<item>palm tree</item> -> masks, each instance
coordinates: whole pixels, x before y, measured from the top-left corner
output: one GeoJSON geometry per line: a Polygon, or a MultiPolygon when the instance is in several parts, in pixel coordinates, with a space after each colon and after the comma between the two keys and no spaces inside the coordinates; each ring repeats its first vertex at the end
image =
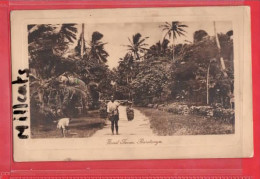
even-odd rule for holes
{"type": "Polygon", "coordinates": [[[76,38],[77,38],[76,34],[78,30],[77,29],[75,26],[77,24],[62,24],[59,31],[56,33],[54,33],[54,39],[56,39],[55,45],[53,49],[55,54],[59,54],[57,55],[61,56],[68,50],[69,46],[69,44],[73,43],[76,38]]]}
{"type": "Polygon", "coordinates": [[[47,37],[53,34],[54,28],[50,25],[40,24],[38,25],[28,25],[27,29],[28,31],[28,42],[29,46],[36,42],[38,40],[43,37],[47,37]]]}
{"type": "Polygon", "coordinates": [[[74,26],[77,24],[62,24],[60,30],[58,34],[58,38],[64,41],[69,43],[73,43],[73,42],[76,38],[77,28],[74,26]]]}
{"type": "Polygon", "coordinates": [[[148,57],[151,56],[156,57],[165,56],[168,51],[168,48],[169,40],[165,39],[164,38],[162,42],[160,42],[160,41],[150,47],[147,53],[148,57]]]}
{"type": "Polygon", "coordinates": [[[40,25],[29,25],[28,28],[28,38],[29,48],[32,48],[37,51],[42,50],[52,50],[54,54],[57,54],[58,56],[62,56],[66,51],[68,49],[68,45],[73,42],[76,38],[77,28],[74,26],[77,24],[73,24],[49,25],[42,24],[40,25]]]}
{"type": "Polygon", "coordinates": [[[104,45],[108,43],[105,43],[101,42],[102,37],[103,39],[103,34],[99,32],[95,31],[94,33],[93,31],[92,38],[90,44],[90,57],[96,59],[100,65],[100,63],[104,63],[107,62],[107,57],[110,55],[105,51],[104,46],[104,45]]]}
{"type": "Polygon", "coordinates": [[[125,92],[129,94],[128,95],[129,99],[132,99],[132,95],[133,93],[131,87],[131,83],[133,80],[135,70],[134,65],[134,60],[133,55],[129,52],[122,58],[120,58],[118,69],[118,77],[123,81],[123,85],[121,82],[121,86],[122,84],[126,90],[125,92]],[[126,84],[125,82],[124,80],[126,80],[126,84]]]}
{"type": "Polygon", "coordinates": [[[128,83],[132,81],[132,79],[133,61],[134,63],[132,54],[128,53],[123,57],[125,58],[120,58],[119,65],[118,69],[121,71],[126,74],[126,84],[130,84],[128,83]]]}
{"type": "Polygon", "coordinates": [[[148,37],[146,37],[142,38],[142,35],[140,33],[136,33],[136,34],[132,36],[132,41],[129,37],[128,39],[130,43],[130,45],[125,45],[127,46],[129,51],[133,54],[134,60],[140,60],[140,53],[144,53],[147,49],[144,47],[148,45],[149,44],[144,43],[146,39],[150,38],[148,37]]]}
{"type": "Polygon", "coordinates": [[[77,28],[74,26],[77,24],[40,24],[38,25],[28,25],[28,44],[30,63],[31,68],[35,68],[41,75],[46,76],[50,75],[51,70],[55,70],[56,63],[60,60],[63,55],[68,49],[70,44],[72,44],[76,37],[77,28]]]}
{"type": "Polygon", "coordinates": [[[51,38],[56,42],[62,42],[73,43],[73,42],[76,38],[77,28],[74,26],[77,24],[63,24],[59,25],[59,24],[54,25],[46,24],[41,24],[39,25],[28,25],[28,42],[30,43],[40,38],[51,38]]]}
{"type": "Polygon", "coordinates": [[[174,47],[175,43],[174,42],[177,37],[177,35],[180,36],[184,36],[186,32],[184,29],[184,28],[188,27],[187,25],[180,23],[182,22],[176,21],[174,21],[170,23],[168,22],[163,23],[165,24],[158,26],[163,29],[162,30],[162,31],[166,31],[166,33],[164,37],[165,39],[167,35],[169,38],[169,40],[172,36],[172,41],[173,47],[172,51],[173,53],[172,58],[174,62],[174,47]]]}

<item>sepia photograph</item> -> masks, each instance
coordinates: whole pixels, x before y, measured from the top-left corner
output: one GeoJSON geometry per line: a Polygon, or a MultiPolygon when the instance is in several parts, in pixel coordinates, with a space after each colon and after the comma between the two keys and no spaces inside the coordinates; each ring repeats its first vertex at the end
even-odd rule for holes
{"type": "Polygon", "coordinates": [[[156,23],[90,24],[86,23],[78,24],[34,24],[28,25],[28,42],[30,79],[31,138],[83,137],[94,137],[98,135],[156,135],[161,136],[184,135],[198,135],[231,134],[235,133],[234,91],[233,34],[232,23],[227,21],[190,22],[171,21],[167,22],[156,23]]]}
{"type": "Polygon", "coordinates": [[[15,11],[12,15],[12,66],[14,150],[15,157],[19,161],[102,160],[127,159],[168,159],[173,158],[248,157],[252,156],[252,136],[251,83],[250,37],[245,35],[250,30],[247,18],[241,24],[239,19],[247,16],[248,9],[244,7],[223,7],[229,10],[229,16],[221,16],[222,7],[177,8],[117,9],[69,11],[15,11]],[[62,151],[59,155],[52,156],[56,150],[62,151]],[[24,148],[23,152],[17,150],[18,146],[24,148]],[[158,154],[162,150],[166,151],[158,154]]]}

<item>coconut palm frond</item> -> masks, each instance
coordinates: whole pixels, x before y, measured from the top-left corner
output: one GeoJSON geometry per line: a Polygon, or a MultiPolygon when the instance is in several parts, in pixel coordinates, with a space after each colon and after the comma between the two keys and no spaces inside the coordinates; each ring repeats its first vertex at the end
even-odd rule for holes
{"type": "Polygon", "coordinates": [[[92,33],[92,41],[91,39],[92,42],[96,42],[102,39],[103,38],[103,34],[97,31],[96,31],[92,33]]]}
{"type": "MultiPolygon", "coordinates": [[[[174,58],[174,39],[176,39],[178,35],[179,37],[181,36],[185,36],[186,31],[183,28],[189,27],[187,25],[180,23],[182,22],[176,21],[172,21],[171,23],[167,22],[166,22],[163,24],[158,27],[162,28],[163,33],[165,30],[166,32],[163,39],[166,39],[167,35],[168,36],[170,40],[172,36],[173,39],[172,40],[173,45],[172,49],[173,53],[173,60],[174,58]]],[[[167,44],[168,46],[168,43],[167,44]]]]}
{"type": "Polygon", "coordinates": [[[138,33],[134,35],[133,36],[133,44],[137,44],[139,41],[141,37],[141,35],[142,34],[138,33]]]}
{"type": "Polygon", "coordinates": [[[188,26],[184,24],[181,24],[177,26],[181,27],[188,27],[188,26]]]}
{"type": "Polygon", "coordinates": [[[96,31],[92,33],[92,37],[90,45],[91,47],[90,52],[90,56],[94,57],[98,62],[99,63],[103,63],[107,62],[107,58],[109,55],[107,51],[106,51],[104,46],[108,43],[106,43],[99,41],[103,38],[103,34],[97,31],[96,31]]]}
{"type": "Polygon", "coordinates": [[[143,53],[144,49],[143,51],[144,47],[143,49],[144,46],[148,46],[148,44],[144,43],[146,39],[150,38],[148,37],[143,37],[142,39],[142,35],[139,33],[137,33],[132,36],[132,41],[129,37],[128,40],[130,43],[130,45],[126,45],[127,48],[128,46],[128,49],[133,55],[136,59],[136,60],[140,60],[140,56],[139,53],[143,53]]]}

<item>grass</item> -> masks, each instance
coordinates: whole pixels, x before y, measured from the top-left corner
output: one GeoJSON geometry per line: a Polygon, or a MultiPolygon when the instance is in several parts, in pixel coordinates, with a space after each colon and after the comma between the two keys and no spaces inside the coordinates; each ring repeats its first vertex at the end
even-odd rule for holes
{"type": "Polygon", "coordinates": [[[150,119],[150,124],[152,129],[154,133],[160,136],[179,135],[204,135],[225,134],[232,134],[235,132],[234,125],[219,119],[207,117],[192,115],[178,115],[155,109],[138,107],[139,110],[150,119]]]}
{"type": "MultiPolygon", "coordinates": [[[[89,137],[93,135],[96,131],[101,129],[103,128],[105,124],[105,120],[99,117],[99,112],[97,111],[90,111],[87,116],[83,117],[76,118],[72,118],[72,119],[69,126],[69,133],[65,134],[67,138],[78,138],[89,137]]],[[[61,138],[62,136],[61,130],[57,128],[57,122],[49,121],[38,120],[38,121],[33,123],[31,126],[31,134],[32,138],[61,138]]]]}

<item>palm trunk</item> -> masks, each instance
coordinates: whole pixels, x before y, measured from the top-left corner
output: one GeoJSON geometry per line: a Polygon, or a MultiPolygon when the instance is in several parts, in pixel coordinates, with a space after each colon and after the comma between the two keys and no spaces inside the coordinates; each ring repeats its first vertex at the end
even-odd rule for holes
{"type": "Polygon", "coordinates": [[[126,79],[128,85],[129,82],[128,73],[126,79]]]}
{"type": "Polygon", "coordinates": [[[139,62],[140,58],[138,52],[136,52],[137,59],[139,62]]]}
{"type": "MultiPolygon", "coordinates": [[[[214,20],[214,31],[217,45],[219,53],[220,55],[221,49],[219,39],[217,35],[216,29],[216,25],[214,20]]],[[[224,75],[224,77],[227,77],[227,74],[225,70],[226,70],[225,64],[222,56],[220,56],[220,62],[222,71],[224,75]]]]}
{"type": "Polygon", "coordinates": [[[137,60],[136,56],[136,52],[133,52],[133,58],[135,62],[137,60]]]}
{"type": "Polygon", "coordinates": [[[84,55],[84,42],[85,44],[84,39],[84,22],[82,25],[81,41],[81,52],[80,53],[82,59],[84,55]]]}
{"type": "Polygon", "coordinates": [[[173,40],[172,38],[173,42],[172,52],[172,54],[173,52],[172,57],[173,63],[175,59],[174,56],[175,49],[174,48],[174,36],[172,34],[172,36],[173,40]]]}

